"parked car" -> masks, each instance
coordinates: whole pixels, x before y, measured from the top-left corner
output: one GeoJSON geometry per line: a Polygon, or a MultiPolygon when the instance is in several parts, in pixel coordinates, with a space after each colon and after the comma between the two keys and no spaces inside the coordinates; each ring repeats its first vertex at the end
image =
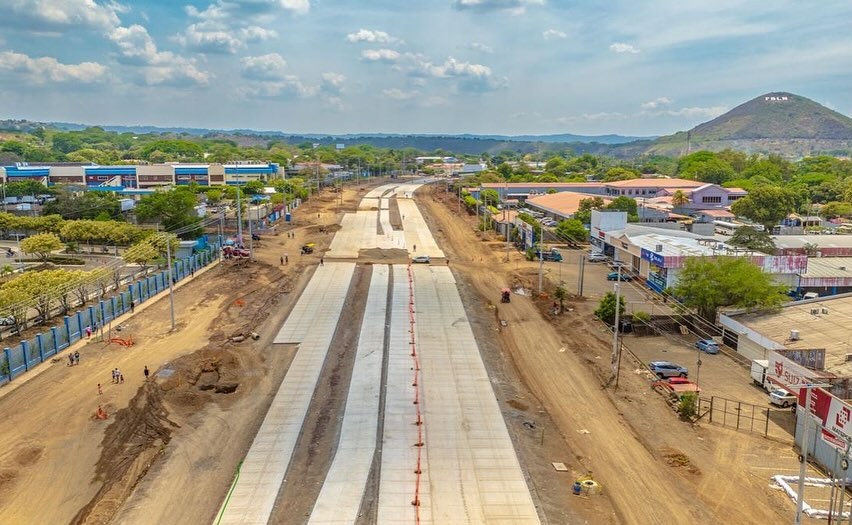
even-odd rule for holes
{"type": "Polygon", "coordinates": [[[769,396],[769,402],[774,405],[786,408],[786,407],[795,406],[797,402],[797,396],[783,389],[779,388],[771,392],[769,396]]]}
{"type": "Polygon", "coordinates": [[[0,326],[13,326],[16,324],[16,320],[14,316],[9,316],[7,317],[0,317],[0,326]]]}
{"type": "Polygon", "coordinates": [[[426,255],[421,255],[413,258],[412,261],[414,263],[420,263],[429,264],[430,262],[430,256],[426,255]]]}
{"type": "Polygon", "coordinates": [[[604,262],[608,260],[608,256],[600,252],[592,252],[587,256],[587,260],[590,262],[604,262]]]}
{"type": "MultiPolygon", "coordinates": [[[[607,281],[615,281],[619,280],[619,272],[612,272],[607,275],[607,281]]],[[[622,271],[620,277],[620,281],[631,281],[632,277],[631,275],[622,271]]]]}
{"type": "Polygon", "coordinates": [[[712,340],[708,339],[703,339],[695,342],[695,347],[701,351],[705,352],[709,354],[715,354],[719,353],[720,349],[718,343],[712,340]]]}
{"type": "Polygon", "coordinates": [[[664,361],[653,361],[648,364],[651,371],[660,378],[673,377],[688,377],[688,369],[672,362],[664,361]]]}

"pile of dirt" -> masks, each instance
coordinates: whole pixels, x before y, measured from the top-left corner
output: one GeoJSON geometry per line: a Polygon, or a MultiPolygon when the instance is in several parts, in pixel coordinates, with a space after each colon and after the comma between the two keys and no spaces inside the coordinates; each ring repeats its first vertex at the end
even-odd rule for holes
{"type": "Polygon", "coordinates": [[[93,499],[79,511],[70,525],[92,525],[109,523],[120,506],[136,485],[145,475],[153,462],[170,440],[172,431],[177,425],[168,418],[168,413],[163,405],[162,390],[154,382],[144,384],[127,408],[116,413],[114,420],[106,430],[102,443],[102,454],[96,465],[96,479],[103,481],[103,485],[93,499]]]}
{"type": "Polygon", "coordinates": [[[662,451],[662,456],[668,466],[677,468],[681,468],[692,474],[700,474],[700,470],[692,464],[690,458],[679,450],[671,448],[667,448],[662,451]]]}
{"type": "Polygon", "coordinates": [[[407,264],[408,260],[408,251],[404,249],[400,249],[396,248],[392,249],[371,248],[369,249],[361,249],[359,252],[359,262],[379,262],[383,264],[407,264]]]}

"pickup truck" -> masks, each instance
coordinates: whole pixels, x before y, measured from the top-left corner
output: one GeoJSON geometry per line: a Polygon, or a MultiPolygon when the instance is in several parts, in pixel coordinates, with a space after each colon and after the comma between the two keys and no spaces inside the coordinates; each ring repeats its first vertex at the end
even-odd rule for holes
{"type": "Polygon", "coordinates": [[[554,248],[549,251],[541,251],[541,258],[545,261],[549,261],[560,262],[564,259],[558,249],[554,248]]]}

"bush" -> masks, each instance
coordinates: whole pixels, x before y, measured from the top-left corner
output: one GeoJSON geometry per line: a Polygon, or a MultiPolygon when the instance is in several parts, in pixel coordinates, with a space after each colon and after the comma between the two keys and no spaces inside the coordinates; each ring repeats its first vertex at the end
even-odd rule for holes
{"type": "Polygon", "coordinates": [[[59,265],[84,265],[87,263],[82,259],[74,257],[60,256],[51,256],[47,258],[47,262],[59,265]]]}
{"type": "Polygon", "coordinates": [[[637,311],[632,314],[634,322],[646,324],[650,322],[651,318],[650,313],[643,311],[637,311]]]}
{"type": "Polygon", "coordinates": [[[692,392],[687,392],[682,395],[678,403],[677,408],[678,413],[683,420],[692,420],[697,413],[697,405],[698,397],[696,393],[692,392]]]}

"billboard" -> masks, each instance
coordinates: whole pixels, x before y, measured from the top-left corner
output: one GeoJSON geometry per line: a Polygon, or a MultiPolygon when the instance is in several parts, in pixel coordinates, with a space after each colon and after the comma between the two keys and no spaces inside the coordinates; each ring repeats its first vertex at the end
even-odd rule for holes
{"type": "Polygon", "coordinates": [[[814,349],[780,349],[775,351],[784,357],[811,370],[824,370],[825,366],[825,358],[826,348],[816,348],[814,349]]]}
{"type": "Polygon", "coordinates": [[[814,372],[796,363],[777,352],[773,351],[768,353],[768,360],[769,364],[768,369],[769,379],[774,383],[785,387],[801,385],[814,382],[814,372]]]}

